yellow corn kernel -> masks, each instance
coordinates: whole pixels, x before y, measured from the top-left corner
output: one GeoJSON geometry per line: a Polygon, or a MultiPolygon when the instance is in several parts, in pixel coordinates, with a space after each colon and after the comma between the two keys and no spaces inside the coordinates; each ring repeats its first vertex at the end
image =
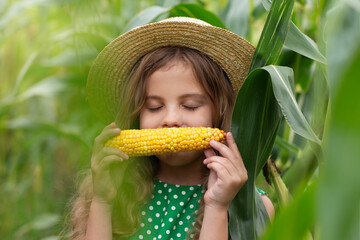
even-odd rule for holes
{"type": "Polygon", "coordinates": [[[211,147],[209,143],[211,140],[215,140],[224,143],[226,136],[225,132],[217,128],[199,127],[188,127],[184,128],[167,128],[147,129],[137,130],[139,129],[122,130],[119,135],[109,140],[104,146],[118,148],[129,156],[143,156],[158,155],[183,151],[203,150],[211,147]]]}

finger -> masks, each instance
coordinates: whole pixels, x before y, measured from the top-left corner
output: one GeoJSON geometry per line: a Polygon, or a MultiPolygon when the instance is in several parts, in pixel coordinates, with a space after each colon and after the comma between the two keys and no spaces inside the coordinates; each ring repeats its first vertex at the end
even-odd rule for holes
{"type": "Polygon", "coordinates": [[[230,149],[234,152],[240,156],[241,156],[238,148],[234,138],[231,132],[228,132],[226,135],[226,141],[230,149]]]}
{"type": "Polygon", "coordinates": [[[120,158],[125,159],[129,159],[128,155],[127,155],[123,152],[120,150],[116,148],[108,147],[103,147],[100,151],[95,157],[94,162],[95,164],[99,164],[104,158],[110,155],[114,155],[119,157],[120,158]]]}
{"type": "Polygon", "coordinates": [[[124,161],[123,158],[120,157],[116,155],[109,155],[107,156],[101,160],[100,165],[99,163],[98,168],[105,169],[109,168],[110,165],[116,163],[120,163],[124,161]]]}
{"type": "Polygon", "coordinates": [[[218,162],[215,162],[215,161],[208,164],[207,163],[207,168],[214,171],[219,179],[223,180],[221,181],[227,181],[225,180],[231,178],[231,174],[229,172],[223,165],[218,162]]]}
{"type": "Polygon", "coordinates": [[[216,156],[216,154],[213,149],[205,149],[204,152],[206,158],[209,158],[213,156],[216,156]]]}
{"type": "Polygon", "coordinates": [[[222,156],[229,159],[233,159],[235,157],[234,154],[230,148],[224,144],[216,141],[215,140],[211,140],[213,141],[210,141],[210,146],[214,149],[218,151],[222,156]]]}
{"type": "Polygon", "coordinates": [[[97,152],[101,150],[101,149],[110,138],[117,136],[120,134],[120,129],[116,127],[114,123],[112,123],[104,128],[100,134],[95,138],[94,145],[94,152],[97,152]]]}
{"type": "Polygon", "coordinates": [[[208,168],[214,171],[221,180],[229,186],[235,187],[238,188],[242,186],[247,180],[248,178],[246,170],[245,172],[237,171],[236,169],[231,163],[226,166],[220,161],[216,161],[215,159],[211,159],[215,161],[213,161],[208,164],[207,165],[208,168]]]}
{"type": "Polygon", "coordinates": [[[229,141],[229,146],[226,146],[226,145],[216,141],[210,141],[210,145],[215,149],[220,152],[221,155],[230,160],[235,167],[240,171],[244,170],[245,168],[240,153],[238,149],[235,141],[231,133],[229,132],[226,137],[227,137],[227,141],[229,141]]]}
{"type": "Polygon", "coordinates": [[[216,162],[226,168],[226,169],[229,173],[231,176],[235,176],[240,174],[237,168],[235,168],[231,161],[225,158],[218,156],[212,156],[214,157],[207,158],[204,160],[204,164],[207,165],[211,163],[216,162]]]}

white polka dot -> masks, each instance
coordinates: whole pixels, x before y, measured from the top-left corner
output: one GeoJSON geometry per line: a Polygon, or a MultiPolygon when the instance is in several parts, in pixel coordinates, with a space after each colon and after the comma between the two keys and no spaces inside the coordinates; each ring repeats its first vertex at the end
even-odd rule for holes
{"type": "Polygon", "coordinates": [[[150,235],[151,233],[151,231],[149,230],[147,230],[147,234],[150,235]]]}
{"type": "Polygon", "coordinates": [[[143,239],[143,235],[139,235],[139,239],[143,239]]]}
{"type": "Polygon", "coordinates": [[[160,227],[157,225],[155,225],[154,228],[157,229],[160,227]]]}
{"type": "Polygon", "coordinates": [[[192,222],[193,227],[195,224],[195,222],[192,222]]]}
{"type": "Polygon", "coordinates": [[[173,199],[177,199],[179,197],[175,194],[173,197],[175,198],[173,199]]]}
{"type": "Polygon", "coordinates": [[[192,203],[190,206],[191,209],[195,207],[194,206],[192,203]]]}
{"type": "Polygon", "coordinates": [[[180,202],[180,206],[183,206],[184,204],[184,202],[180,202]]]}
{"type": "Polygon", "coordinates": [[[193,197],[197,197],[197,194],[195,193],[194,192],[193,197]]]}
{"type": "Polygon", "coordinates": [[[190,219],[190,215],[189,214],[186,218],[189,220],[190,219]]]}
{"type": "Polygon", "coordinates": [[[194,187],[193,187],[188,188],[192,191],[193,189],[194,191],[194,187]]]}
{"type": "Polygon", "coordinates": [[[142,223],[140,225],[141,227],[145,227],[143,226],[146,224],[142,223]]]}
{"type": "Polygon", "coordinates": [[[192,234],[191,233],[190,238],[193,238],[194,234],[192,234]]]}
{"type": "Polygon", "coordinates": [[[183,222],[181,221],[179,221],[179,225],[183,225],[183,222]]]}
{"type": "Polygon", "coordinates": [[[154,237],[153,240],[156,240],[156,237],[154,237]]]}
{"type": "Polygon", "coordinates": [[[170,200],[168,200],[168,204],[170,204],[170,200]]]}
{"type": "Polygon", "coordinates": [[[187,193],[184,191],[182,191],[181,194],[184,195],[187,193]]]}
{"type": "Polygon", "coordinates": [[[161,215],[158,213],[156,213],[156,217],[159,217],[161,215]]]}
{"type": "Polygon", "coordinates": [[[169,222],[173,222],[173,218],[169,218],[169,222]]]}
{"type": "Polygon", "coordinates": [[[186,210],[184,208],[182,212],[185,213],[186,210]]]}
{"type": "Polygon", "coordinates": [[[196,210],[195,213],[196,215],[198,212],[198,210],[196,210]]]}
{"type": "Polygon", "coordinates": [[[186,232],[189,230],[186,226],[184,229],[185,233],[186,232]]]}
{"type": "Polygon", "coordinates": [[[173,189],[169,188],[168,192],[171,192],[172,190],[173,189]]]}
{"type": "Polygon", "coordinates": [[[166,209],[166,207],[164,207],[163,210],[164,212],[166,209]]]}
{"type": "Polygon", "coordinates": [[[159,201],[157,201],[157,205],[161,205],[161,202],[159,201]]]}
{"type": "Polygon", "coordinates": [[[158,193],[161,194],[162,192],[162,190],[158,190],[158,193]]]}
{"type": "Polygon", "coordinates": [[[174,210],[177,208],[174,206],[172,206],[171,209],[174,210]]]}
{"type": "Polygon", "coordinates": [[[170,234],[170,230],[166,230],[166,234],[170,234]]]}
{"type": "Polygon", "coordinates": [[[177,215],[177,218],[181,217],[180,216],[179,212],[177,215]]]}
{"type": "Polygon", "coordinates": [[[158,235],[158,239],[161,239],[163,237],[160,235],[158,235]]]}
{"type": "Polygon", "coordinates": [[[164,227],[165,225],[165,223],[162,223],[161,227],[164,227]]]}
{"type": "Polygon", "coordinates": [[[164,187],[167,187],[167,184],[165,182],[164,187]]]}
{"type": "Polygon", "coordinates": [[[165,201],[167,198],[166,194],[164,197],[165,201]]]}
{"type": "Polygon", "coordinates": [[[165,214],[165,217],[168,213],[169,212],[165,212],[164,216],[165,214]]]}
{"type": "Polygon", "coordinates": [[[149,210],[153,210],[153,206],[149,206],[149,210]]]}
{"type": "Polygon", "coordinates": [[[174,231],[176,228],[176,224],[173,228],[174,231]]]}
{"type": "Polygon", "coordinates": [[[174,185],[178,188],[181,186],[179,185],[174,185]]]}
{"type": "Polygon", "coordinates": [[[177,237],[181,237],[181,234],[179,233],[177,233],[177,237]]]}
{"type": "Polygon", "coordinates": [[[154,195],[152,195],[152,200],[154,197],[154,195]]]}
{"type": "Polygon", "coordinates": [[[141,211],[143,212],[140,214],[145,215],[146,214],[145,211],[141,211]]]}
{"type": "Polygon", "coordinates": [[[148,222],[152,222],[152,218],[148,218],[148,222]]]}

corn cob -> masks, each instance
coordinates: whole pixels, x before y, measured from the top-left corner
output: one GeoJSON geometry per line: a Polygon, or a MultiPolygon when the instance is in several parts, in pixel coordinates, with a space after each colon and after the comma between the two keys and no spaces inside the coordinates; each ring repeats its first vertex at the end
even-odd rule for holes
{"type": "Polygon", "coordinates": [[[204,149],[210,148],[209,141],[214,140],[224,143],[226,134],[225,132],[216,128],[198,127],[187,127],[185,128],[168,128],[146,129],[139,130],[135,129],[126,130],[122,130],[119,135],[109,140],[105,145],[106,146],[120,149],[130,157],[135,156],[142,156],[159,155],[167,153],[171,153],[185,151],[203,150],[204,149]]]}

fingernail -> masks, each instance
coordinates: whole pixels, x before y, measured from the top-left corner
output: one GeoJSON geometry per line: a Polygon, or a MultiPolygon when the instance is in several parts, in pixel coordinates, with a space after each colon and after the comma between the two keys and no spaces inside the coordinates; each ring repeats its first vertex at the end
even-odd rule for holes
{"type": "Polygon", "coordinates": [[[204,159],[203,161],[204,165],[207,161],[207,159],[204,159]]]}
{"type": "Polygon", "coordinates": [[[227,136],[232,137],[233,137],[231,132],[229,132],[228,131],[227,136]]]}
{"type": "Polygon", "coordinates": [[[212,140],[208,143],[211,145],[216,145],[218,142],[214,140],[212,140]]]}

